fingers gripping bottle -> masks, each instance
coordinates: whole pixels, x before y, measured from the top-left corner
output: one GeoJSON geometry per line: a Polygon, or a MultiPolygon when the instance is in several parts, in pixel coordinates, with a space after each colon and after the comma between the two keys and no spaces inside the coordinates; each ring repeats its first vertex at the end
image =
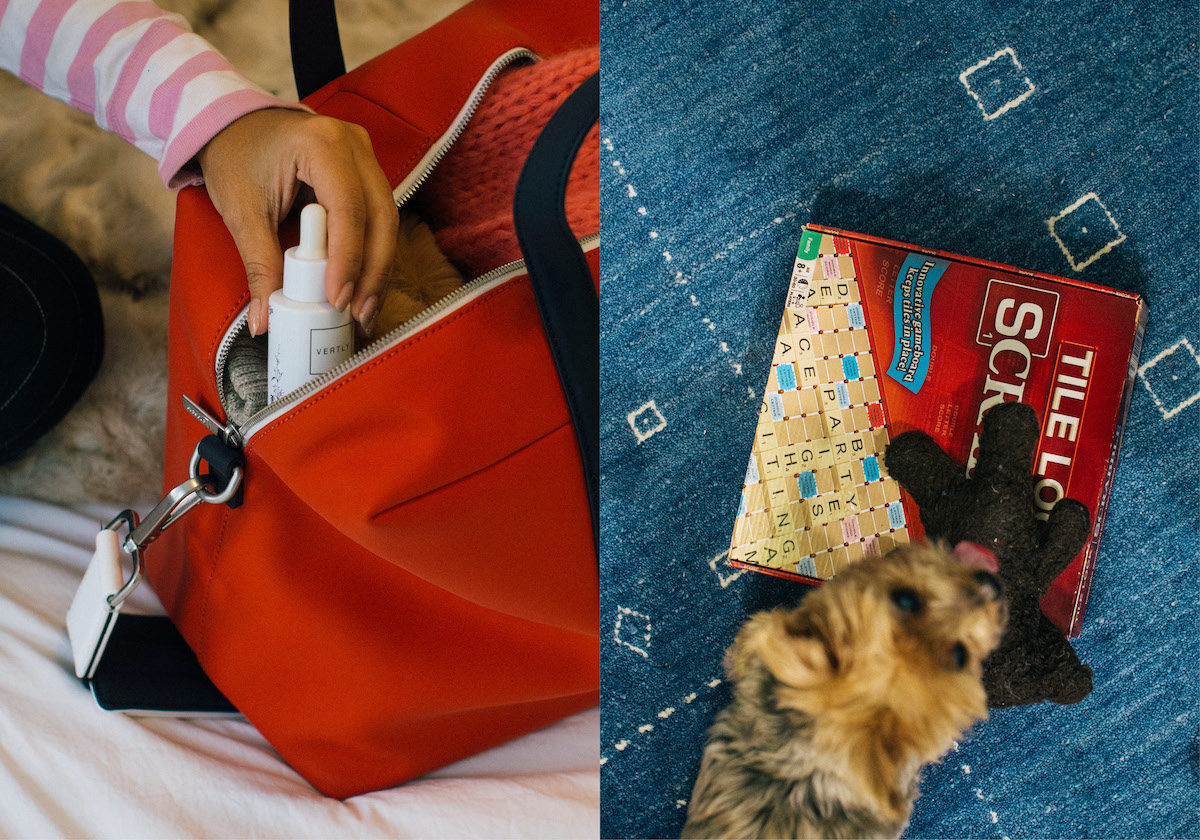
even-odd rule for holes
{"type": "Polygon", "coordinates": [[[303,208],[300,221],[300,243],[285,252],[283,287],[270,296],[268,306],[268,402],[277,400],[314,378],[334,368],[353,354],[353,328],[350,311],[340,311],[328,302],[325,287],[327,248],[326,212],[320,204],[309,204],[303,208]]]}

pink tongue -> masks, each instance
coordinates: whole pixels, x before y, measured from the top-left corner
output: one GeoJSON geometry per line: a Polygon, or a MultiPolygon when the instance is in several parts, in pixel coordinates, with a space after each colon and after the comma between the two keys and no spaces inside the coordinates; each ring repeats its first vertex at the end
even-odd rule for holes
{"type": "Polygon", "coordinates": [[[998,563],[993,551],[979,544],[965,541],[956,545],[953,552],[961,561],[967,565],[983,569],[994,574],[998,574],[998,563]]]}

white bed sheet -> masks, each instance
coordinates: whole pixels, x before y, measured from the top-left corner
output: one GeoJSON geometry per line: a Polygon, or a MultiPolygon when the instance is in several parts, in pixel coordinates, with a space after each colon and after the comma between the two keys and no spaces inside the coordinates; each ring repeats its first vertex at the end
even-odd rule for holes
{"type": "MultiPolygon", "coordinates": [[[[129,717],[100,710],[73,673],[64,626],[65,612],[91,554],[96,529],[117,512],[97,505],[70,510],[29,500],[0,496],[0,837],[159,838],[186,837],[527,838],[596,838],[599,833],[599,711],[594,708],[550,727],[395,788],[340,801],[323,797],[291,770],[250,724],[240,719],[187,720],[129,717]]],[[[141,586],[130,603],[131,612],[161,611],[148,587],[141,586]]]]}

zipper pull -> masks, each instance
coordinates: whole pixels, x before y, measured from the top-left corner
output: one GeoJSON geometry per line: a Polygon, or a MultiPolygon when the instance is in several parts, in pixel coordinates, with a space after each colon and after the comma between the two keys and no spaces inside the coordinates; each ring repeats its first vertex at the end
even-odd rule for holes
{"type": "Polygon", "coordinates": [[[237,448],[241,450],[242,442],[238,430],[232,423],[222,425],[216,418],[185,394],[181,398],[186,411],[213,434],[237,448]]]}

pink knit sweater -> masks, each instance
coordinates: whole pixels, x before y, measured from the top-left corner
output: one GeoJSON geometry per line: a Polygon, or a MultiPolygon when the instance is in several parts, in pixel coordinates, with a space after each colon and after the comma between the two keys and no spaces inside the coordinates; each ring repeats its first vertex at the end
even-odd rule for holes
{"type": "MultiPolygon", "coordinates": [[[[540,131],[568,95],[599,68],[599,49],[591,47],[506,70],[494,83],[465,130],[415,198],[416,207],[434,231],[439,246],[469,279],[500,265],[521,258],[513,224],[512,209],[513,194],[521,168],[540,131]]],[[[598,232],[600,223],[599,194],[599,129],[595,126],[585,141],[571,171],[566,201],[567,219],[574,233],[580,237],[598,232]]]]}

